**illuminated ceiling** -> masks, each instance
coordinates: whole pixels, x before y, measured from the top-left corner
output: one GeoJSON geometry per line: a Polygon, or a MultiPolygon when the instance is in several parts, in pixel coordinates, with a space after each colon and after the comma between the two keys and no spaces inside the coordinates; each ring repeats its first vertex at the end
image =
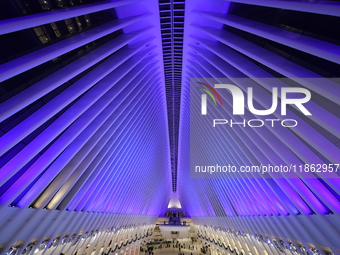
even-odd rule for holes
{"type": "MultiPolygon", "coordinates": [[[[307,246],[312,242],[320,251],[327,247],[339,251],[339,184],[337,172],[326,177],[312,174],[314,178],[241,178],[190,179],[190,95],[200,97],[200,90],[190,91],[190,78],[211,78],[218,83],[220,78],[252,78],[259,83],[258,88],[262,95],[256,99],[256,104],[262,105],[271,87],[255,79],[261,77],[274,78],[291,77],[297,85],[311,89],[313,97],[309,106],[313,112],[313,118],[302,116],[294,109],[289,109],[289,114],[300,120],[299,128],[277,132],[270,130],[236,129],[229,132],[206,133],[207,125],[196,123],[201,136],[199,142],[213,141],[217,146],[208,149],[202,146],[205,158],[212,159],[223,158],[234,165],[251,164],[311,163],[330,164],[339,163],[340,147],[339,111],[340,91],[338,83],[324,79],[323,83],[300,81],[299,77],[319,78],[340,77],[340,36],[334,29],[339,26],[340,6],[337,1],[323,2],[258,0],[212,1],[133,0],[129,1],[41,0],[33,1],[17,0],[4,2],[1,10],[0,39],[0,110],[0,216],[0,243],[5,250],[21,239],[21,250],[34,238],[58,237],[88,230],[120,228],[153,224],[158,216],[164,212],[174,191],[186,213],[191,216],[196,224],[238,229],[251,234],[270,235],[307,246]],[[227,148],[219,145],[225,139],[227,148]],[[45,224],[38,224],[42,218],[45,224]]],[[[214,108],[211,113],[218,115],[224,111],[214,108]]],[[[228,95],[223,95],[223,102],[230,102],[228,95]]]]}

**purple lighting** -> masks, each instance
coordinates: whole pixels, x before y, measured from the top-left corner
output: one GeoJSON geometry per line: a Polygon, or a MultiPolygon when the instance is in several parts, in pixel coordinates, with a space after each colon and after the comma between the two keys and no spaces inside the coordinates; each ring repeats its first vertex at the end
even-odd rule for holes
{"type": "MultiPolygon", "coordinates": [[[[336,1],[214,0],[3,0],[0,11],[0,251],[11,255],[32,254],[38,255],[67,254],[109,254],[140,255],[155,242],[157,246],[155,254],[172,250],[164,240],[199,239],[192,243],[205,254],[280,254],[293,252],[304,254],[340,254],[340,38],[337,30],[340,25],[340,3],[336,1]]],[[[184,253],[197,252],[183,248],[184,253]]]]}

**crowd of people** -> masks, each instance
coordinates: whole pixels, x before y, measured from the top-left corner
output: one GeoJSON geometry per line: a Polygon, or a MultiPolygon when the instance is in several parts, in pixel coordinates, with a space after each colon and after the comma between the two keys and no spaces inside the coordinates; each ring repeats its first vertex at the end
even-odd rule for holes
{"type": "MultiPolygon", "coordinates": [[[[201,255],[205,254],[209,255],[210,253],[210,249],[209,245],[203,244],[198,243],[196,240],[191,240],[191,243],[185,242],[180,242],[178,240],[171,242],[169,241],[165,243],[162,243],[156,246],[151,246],[147,248],[141,249],[142,252],[145,252],[145,255],[154,255],[154,249],[160,249],[167,248],[178,249],[178,255],[201,255]]],[[[160,252],[156,253],[157,254],[160,252]]]]}
{"type": "Polygon", "coordinates": [[[210,252],[210,245],[202,245],[201,249],[200,249],[203,254],[211,253],[210,252]]]}

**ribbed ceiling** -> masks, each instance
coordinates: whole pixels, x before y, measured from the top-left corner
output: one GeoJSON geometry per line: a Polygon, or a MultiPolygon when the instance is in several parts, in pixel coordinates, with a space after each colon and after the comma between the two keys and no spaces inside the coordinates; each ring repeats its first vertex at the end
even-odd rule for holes
{"type": "Polygon", "coordinates": [[[184,17],[185,5],[184,1],[174,0],[159,0],[162,43],[165,81],[168,115],[171,162],[172,186],[173,192],[177,191],[178,146],[179,124],[181,92],[182,68],[183,43],[184,21],[184,17]]]}
{"type": "MultiPolygon", "coordinates": [[[[340,193],[339,171],[279,173],[269,173],[265,176],[255,172],[248,177],[226,175],[221,178],[191,178],[190,149],[200,153],[198,158],[204,163],[221,161],[234,167],[282,164],[336,166],[340,161],[340,82],[329,78],[340,77],[340,6],[339,1],[241,0],[188,0],[184,1],[150,0],[97,1],[93,0],[8,0],[1,2],[0,20],[0,253],[10,255],[89,254],[139,254],[139,246],[148,242],[158,216],[162,216],[172,194],[178,197],[187,215],[191,217],[199,236],[217,252],[244,254],[340,254],[340,193]],[[287,107],[287,118],[298,119],[299,125],[295,128],[244,128],[240,125],[232,129],[225,126],[211,131],[211,123],[204,122],[199,111],[203,91],[189,81],[192,77],[212,86],[228,79],[245,93],[249,84],[254,86],[254,107],[268,107],[273,87],[298,87],[310,90],[312,97],[307,107],[314,115],[306,116],[294,107],[287,107]],[[198,116],[191,118],[191,110],[197,110],[198,116]],[[271,83],[259,77],[273,78],[271,83]],[[279,78],[290,77],[289,83],[279,78]],[[236,78],[248,79],[246,84],[236,78]]],[[[222,105],[216,105],[208,98],[208,118],[224,116],[239,122],[258,118],[247,109],[241,117],[231,113],[232,99],[227,91],[221,94],[222,105]]],[[[271,118],[282,118],[277,110],[271,118]]]]}

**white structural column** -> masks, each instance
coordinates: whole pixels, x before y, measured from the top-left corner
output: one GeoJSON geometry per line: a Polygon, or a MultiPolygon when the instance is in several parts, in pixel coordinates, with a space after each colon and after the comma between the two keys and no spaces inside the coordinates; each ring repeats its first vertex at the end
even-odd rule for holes
{"type": "Polygon", "coordinates": [[[14,32],[54,22],[67,19],[74,17],[97,12],[133,3],[139,0],[128,0],[126,1],[104,1],[92,4],[88,4],[83,6],[64,9],[41,13],[31,15],[22,17],[5,20],[0,21],[0,35],[14,32]]]}
{"type": "Polygon", "coordinates": [[[8,79],[12,77],[28,70],[39,65],[88,43],[134,23],[152,14],[145,14],[123,19],[117,19],[105,24],[82,33],[63,40],[23,56],[1,65],[0,74],[0,82],[8,79]]]}
{"type": "Polygon", "coordinates": [[[33,102],[55,89],[84,71],[88,68],[98,63],[118,50],[152,28],[151,27],[132,33],[126,33],[122,34],[105,44],[90,52],[81,58],[76,60],[31,86],[24,91],[13,96],[11,99],[1,103],[0,121],[2,121],[14,114],[33,102]]]}
{"type": "Polygon", "coordinates": [[[333,1],[308,1],[298,0],[293,3],[289,0],[282,0],[278,1],[274,0],[258,0],[254,1],[252,0],[234,0],[231,2],[239,3],[256,5],[277,8],[282,9],[293,10],[297,11],[314,13],[319,14],[336,16],[340,17],[340,6],[333,1]]]}
{"type": "Polygon", "coordinates": [[[276,27],[240,17],[231,14],[223,15],[218,13],[214,13],[201,11],[193,11],[193,13],[200,15],[221,23],[256,35],[279,43],[302,51],[336,63],[340,65],[340,46],[310,37],[285,30],[276,27]]]}

